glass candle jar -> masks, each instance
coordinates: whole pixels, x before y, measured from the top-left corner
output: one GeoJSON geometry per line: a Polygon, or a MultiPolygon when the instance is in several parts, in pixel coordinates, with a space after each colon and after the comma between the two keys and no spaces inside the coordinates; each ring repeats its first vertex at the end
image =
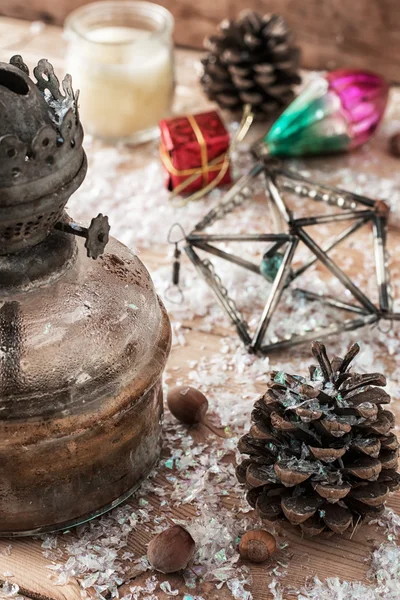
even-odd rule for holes
{"type": "Polygon", "coordinates": [[[140,143],[158,136],[158,121],[170,113],[174,89],[173,46],[172,37],[174,21],[172,16],[164,7],[148,2],[124,0],[90,3],[72,12],[66,20],[65,31],[69,41],[67,55],[67,71],[72,75],[74,88],[80,90],[79,102],[81,115],[87,132],[111,142],[120,141],[140,143]]]}

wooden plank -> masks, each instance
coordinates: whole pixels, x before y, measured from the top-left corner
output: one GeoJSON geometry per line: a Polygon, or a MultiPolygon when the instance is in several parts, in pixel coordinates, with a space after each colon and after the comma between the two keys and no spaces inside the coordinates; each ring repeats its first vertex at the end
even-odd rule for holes
{"type": "MultiPolygon", "coordinates": [[[[314,69],[349,67],[367,68],[379,72],[395,82],[400,80],[400,13],[398,0],[359,0],[352,2],[345,0],[332,0],[328,1],[314,0],[249,0],[245,7],[264,12],[275,12],[283,15],[295,33],[303,53],[302,66],[314,69]]],[[[176,20],[176,41],[179,45],[201,48],[204,37],[214,32],[216,26],[224,17],[234,18],[243,7],[241,0],[205,0],[195,3],[190,0],[157,0],[172,12],[176,20]]],[[[2,0],[0,7],[0,14],[29,19],[61,24],[68,13],[89,0],[32,0],[26,3],[22,0],[2,0]]]]}
{"type": "Polygon", "coordinates": [[[49,559],[45,558],[41,546],[41,541],[28,538],[13,540],[0,539],[0,581],[7,579],[10,583],[19,585],[21,594],[34,600],[80,600],[81,596],[81,592],[80,587],[76,581],[73,581],[67,585],[59,586],[54,585],[49,577],[51,572],[48,567],[50,563],[49,559]]]}

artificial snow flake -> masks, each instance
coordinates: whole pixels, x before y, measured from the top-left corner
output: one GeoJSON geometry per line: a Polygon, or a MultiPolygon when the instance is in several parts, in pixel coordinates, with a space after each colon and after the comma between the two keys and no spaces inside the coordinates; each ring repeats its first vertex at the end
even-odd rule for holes
{"type": "Polygon", "coordinates": [[[160,584],[160,589],[169,596],[178,596],[179,592],[179,590],[177,589],[173,589],[171,588],[171,584],[167,581],[165,581],[160,584]]]}
{"type": "Polygon", "coordinates": [[[278,580],[274,577],[268,586],[269,589],[272,595],[274,600],[283,600],[282,589],[281,591],[281,586],[278,580]]]}
{"type": "Polygon", "coordinates": [[[0,599],[9,599],[11,598],[15,600],[23,600],[22,596],[19,595],[19,586],[15,583],[11,583],[7,581],[6,581],[1,585],[0,586],[0,599]]]}
{"type": "Polygon", "coordinates": [[[309,585],[305,586],[297,596],[298,600],[398,600],[400,597],[400,547],[393,543],[383,544],[373,552],[369,576],[372,582],[369,586],[360,582],[341,581],[338,577],[332,577],[322,581],[316,577],[309,585]]]}
{"type": "MultiPolygon", "coordinates": [[[[59,585],[65,585],[73,578],[77,578],[80,582],[83,589],[94,587],[100,594],[103,587],[114,595],[117,595],[117,589],[124,581],[124,574],[125,568],[119,555],[121,549],[126,548],[129,535],[143,519],[139,510],[135,512],[130,506],[124,506],[116,509],[107,515],[76,528],[76,536],[63,540],[62,552],[54,542],[61,539],[53,536],[45,536],[42,545],[47,556],[56,562],[47,567],[55,574],[54,584],[59,585]],[[68,560],[60,561],[65,554],[69,556],[68,560]]],[[[148,567],[142,564],[139,572],[145,571],[148,567]]],[[[148,518],[146,513],[144,519],[148,518]]]]}
{"type": "Polygon", "coordinates": [[[384,512],[375,519],[371,521],[371,524],[377,524],[384,529],[384,530],[390,542],[400,537],[400,516],[396,514],[393,510],[389,508],[385,508],[384,512]]]}

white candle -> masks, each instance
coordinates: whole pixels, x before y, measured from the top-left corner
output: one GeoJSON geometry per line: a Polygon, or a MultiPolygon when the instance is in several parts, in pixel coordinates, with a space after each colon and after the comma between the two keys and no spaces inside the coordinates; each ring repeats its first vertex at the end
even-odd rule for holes
{"type": "Polygon", "coordinates": [[[72,76],[74,89],[80,89],[79,100],[81,119],[85,129],[88,133],[111,140],[123,139],[141,141],[152,136],[160,120],[169,114],[173,95],[174,80],[171,43],[153,32],[133,27],[109,24],[89,29],[84,36],[73,36],[68,47],[67,60],[67,70],[72,76]]]}

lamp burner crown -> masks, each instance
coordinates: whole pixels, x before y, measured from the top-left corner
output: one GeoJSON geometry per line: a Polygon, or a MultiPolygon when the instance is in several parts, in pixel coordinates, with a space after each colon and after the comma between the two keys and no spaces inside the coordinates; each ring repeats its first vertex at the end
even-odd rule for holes
{"type": "Polygon", "coordinates": [[[29,76],[29,70],[20,55],[11,57],[9,64],[0,62],[0,254],[15,252],[38,243],[44,239],[61,217],[69,197],[82,182],[86,171],[86,159],[82,148],[83,132],[78,113],[78,94],[74,93],[70,74],[62,80],[62,92],[52,65],[45,59],[40,60],[34,69],[35,83],[29,76]]]}

